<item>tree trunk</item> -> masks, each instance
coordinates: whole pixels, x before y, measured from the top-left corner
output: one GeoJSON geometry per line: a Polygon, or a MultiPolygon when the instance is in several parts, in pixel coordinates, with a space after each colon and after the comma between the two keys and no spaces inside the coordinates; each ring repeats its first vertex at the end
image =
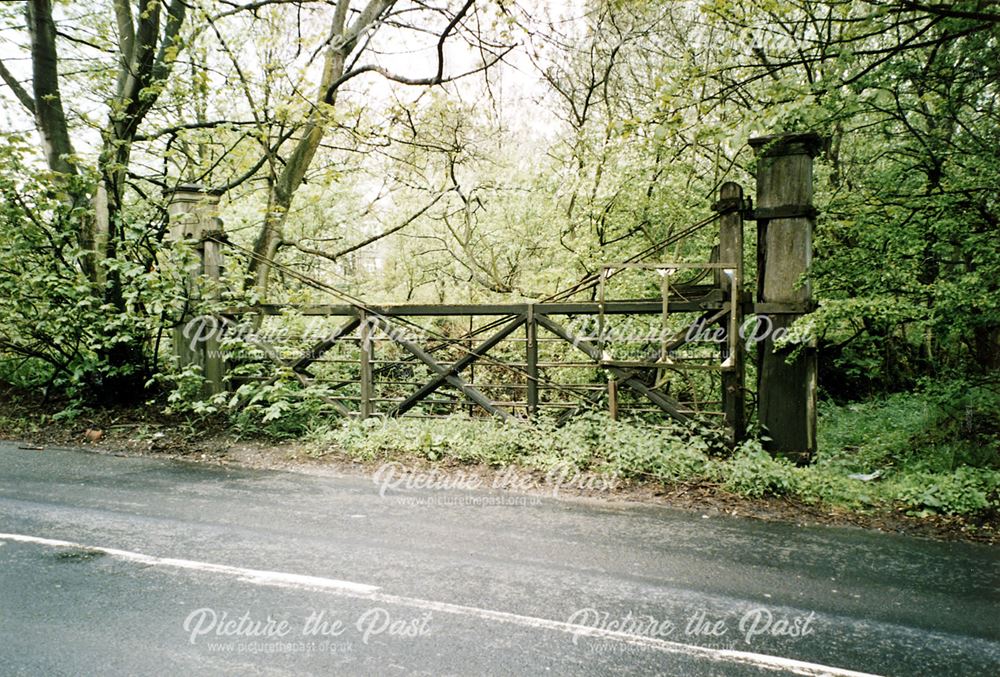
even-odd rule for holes
{"type": "Polygon", "coordinates": [[[974,334],[974,341],[976,356],[980,372],[987,372],[1000,371],[1000,327],[994,326],[976,327],[974,334]]]}
{"type": "MultiPolygon", "coordinates": [[[[256,241],[248,270],[253,277],[260,299],[266,298],[273,261],[284,239],[284,225],[295,193],[301,184],[325,134],[326,122],[320,109],[316,107],[304,127],[302,135],[282,171],[273,184],[268,202],[268,208],[261,231],[256,241]]],[[[346,56],[342,49],[331,47],[326,53],[322,80],[320,84],[317,100],[322,102],[328,88],[343,74],[346,56]]],[[[343,30],[343,18],[339,7],[334,19],[334,35],[340,35],[343,30]]]]}
{"type": "Polygon", "coordinates": [[[331,90],[344,73],[347,58],[354,50],[362,35],[376,25],[396,0],[371,0],[355,17],[348,27],[347,18],[350,0],[339,0],[334,13],[322,76],[316,98],[316,105],[303,128],[302,135],[279,176],[274,180],[262,229],[255,243],[248,271],[253,276],[260,299],[266,297],[274,258],[283,241],[285,221],[295,193],[299,187],[323,139],[326,129],[323,107],[336,105],[336,89],[331,90]]]}
{"type": "MultiPolygon", "coordinates": [[[[103,136],[98,168],[101,179],[87,215],[81,218],[78,227],[78,241],[86,254],[81,263],[84,274],[93,284],[93,293],[121,314],[127,313],[121,281],[113,267],[105,277],[104,260],[116,257],[122,233],[121,216],[125,201],[127,169],[135,136],[142,121],[156,101],[157,92],[149,86],[168,77],[177,52],[179,32],[186,14],[185,0],[171,0],[165,22],[161,21],[162,0],[139,0],[134,20],[129,0],[113,0],[118,23],[120,59],[118,87],[109,122],[103,136]]],[[[51,0],[32,0],[27,3],[26,17],[31,43],[33,111],[49,168],[63,177],[79,173],[72,157],[74,152],[59,88],[58,56],[51,0]]],[[[98,358],[110,371],[96,375],[95,387],[105,395],[128,398],[143,387],[147,361],[145,337],[135,336],[127,341],[105,341],[98,358]]],[[[66,191],[65,202],[80,207],[85,204],[84,190],[66,191]]],[[[71,188],[69,182],[62,182],[62,188],[71,188]]]]}
{"type": "Polygon", "coordinates": [[[32,80],[36,125],[42,138],[48,166],[52,171],[64,174],[76,174],[76,169],[71,160],[73,152],[59,86],[58,65],[56,46],[56,30],[52,15],[52,9],[50,0],[33,0],[27,3],[27,22],[31,40],[32,80]]]}

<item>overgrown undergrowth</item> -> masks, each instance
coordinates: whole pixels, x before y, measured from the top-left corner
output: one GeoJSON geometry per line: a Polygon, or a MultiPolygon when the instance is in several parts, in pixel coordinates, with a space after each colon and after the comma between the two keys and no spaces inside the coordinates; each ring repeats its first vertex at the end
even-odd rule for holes
{"type": "MultiPolygon", "coordinates": [[[[255,439],[296,439],[312,457],[337,456],[370,463],[393,461],[449,465],[464,464],[548,472],[560,467],[637,484],[698,485],[750,498],[785,497],[818,506],[875,514],[898,511],[911,516],[947,515],[993,522],[1000,507],[1000,395],[994,386],[938,382],[916,393],[896,394],[883,399],[843,405],[823,404],[820,409],[819,450],[811,466],[799,467],[765,453],[756,441],[747,442],[734,452],[712,443],[707,430],[673,424],[653,425],[637,421],[611,421],[603,411],[579,416],[562,427],[545,420],[534,423],[502,423],[490,418],[402,419],[347,420],[325,410],[324,400],[309,389],[278,383],[259,388],[248,398],[226,394],[203,402],[179,389],[167,400],[176,424],[194,431],[214,421],[212,428],[255,439]]],[[[86,411],[71,407],[26,427],[0,414],[0,429],[29,431],[39,425],[71,425],[73,420],[87,417],[86,411]]]]}
{"type": "Polygon", "coordinates": [[[362,461],[420,459],[432,462],[479,464],[500,467],[514,465],[544,471],[567,464],[574,469],[639,482],[706,483],[745,497],[787,496],[804,502],[862,511],[901,510],[916,516],[939,514],[972,516],[1000,508],[999,397],[987,391],[968,389],[958,399],[947,393],[897,395],[881,400],[843,406],[826,405],[821,409],[820,448],[813,465],[801,468],[765,453],[756,441],[746,442],[732,455],[721,456],[696,429],[609,420],[603,413],[583,416],[562,427],[543,422],[535,425],[505,424],[487,419],[454,418],[441,420],[370,420],[310,428],[305,435],[307,446],[315,456],[337,453],[362,461]]]}

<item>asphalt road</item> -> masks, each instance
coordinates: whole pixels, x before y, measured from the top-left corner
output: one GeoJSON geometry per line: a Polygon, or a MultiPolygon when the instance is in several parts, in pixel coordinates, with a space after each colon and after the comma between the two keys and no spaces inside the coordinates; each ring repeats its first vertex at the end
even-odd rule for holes
{"type": "Polygon", "coordinates": [[[785,674],[1000,675],[1000,559],[996,547],[942,543],[850,529],[800,527],[638,505],[507,494],[455,487],[431,489],[381,488],[373,479],[219,468],[141,458],[123,458],[69,450],[26,450],[0,442],[0,675],[303,675],[597,675],[610,674],[741,675],[785,674]]]}

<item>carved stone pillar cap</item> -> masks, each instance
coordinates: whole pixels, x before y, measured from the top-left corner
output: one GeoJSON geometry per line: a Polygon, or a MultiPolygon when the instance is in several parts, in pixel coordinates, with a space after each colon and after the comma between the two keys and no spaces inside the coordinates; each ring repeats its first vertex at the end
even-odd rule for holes
{"type": "Polygon", "coordinates": [[[803,133],[794,133],[770,135],[752,138],[747,142],[760,157],[774,157],[805,154],[814,157],[820,153],[823,140],[817,132],[805,132],[803,133]]]}
{"type": "Polygon", "coordinates": [[[166,190],[165,193],[172,201],[196,200],[201,200],[207,198],[214,198],[217,200],[224,193],[220,190],[206,187],[199,184],[188,184],[179,184],[166,190]]]}
{"type": "Polygon", "coordinates": [[[194,184],[180,184],[165,193],[169,201],[168,210],[170,225],[167,238],[172,241],[192,240],[196,242],[204,242],[206,233],[217,233],[222,231],[222,223],[217,214],[222,192],[194,184]]]}

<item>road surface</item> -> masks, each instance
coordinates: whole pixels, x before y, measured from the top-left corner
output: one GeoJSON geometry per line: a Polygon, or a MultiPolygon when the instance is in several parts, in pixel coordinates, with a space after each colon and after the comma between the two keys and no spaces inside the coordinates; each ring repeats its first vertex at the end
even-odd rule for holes
{"type": "Polygon", "coordinates": [[[800,527],[649,506],[471,490],[459,480],[423,490],[373,477],[320,475],[216,467],[60,449],[30,450],[0,442],[0,675],[305,675],[783,675],[787,674],[1000,675],[1000,559],[996,548],[974,544],[942,543],[852,529],[800,527]]]}

